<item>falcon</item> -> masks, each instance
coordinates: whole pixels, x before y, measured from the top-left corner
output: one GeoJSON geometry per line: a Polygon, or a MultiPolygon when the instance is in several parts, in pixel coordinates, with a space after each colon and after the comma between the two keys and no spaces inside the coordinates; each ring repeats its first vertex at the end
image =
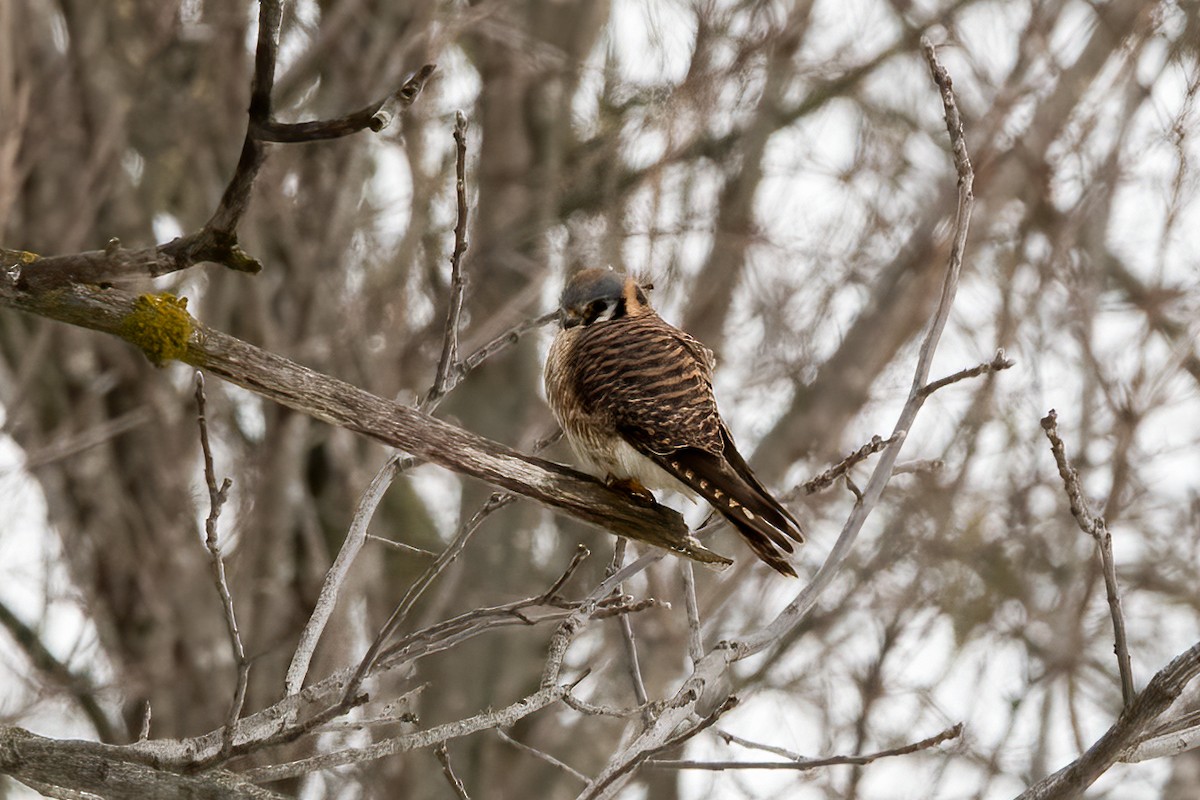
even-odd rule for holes
{"type": "Polygon", "coordinates": [[[714,360],[712,352],[693,337],[663,320],[650,306],[643,288],[632,277],[607,269],[588,269],[578,272],[567,284],[560,299],[559,326],[546,360],[544,377],[547,399],[583,470],[613,486],[653,500],[652,490],[673,490],[705,499],[732,524],[756,555],[778,572],[795,577],[795,571],[780,551],[793,552],[793,542],[803,544],[805,535],[795,517],[772,496],[748,467],[719,413],[712,387],[714,360]]]}

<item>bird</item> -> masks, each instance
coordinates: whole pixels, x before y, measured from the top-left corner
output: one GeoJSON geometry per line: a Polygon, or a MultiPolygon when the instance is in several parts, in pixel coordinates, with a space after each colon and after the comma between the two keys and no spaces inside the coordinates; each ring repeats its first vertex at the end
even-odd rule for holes
{"type": "Polygon", "coordinates": [[[799,522],[758,480],[738,450],[729,429],[719,413],[713,390],[714,355],[700,341],[664,320],[649,304],[647,290],[634,277],[607,268],[588,268],[573,274],[561,294],[557,328],[545,362],[544,377],[547,402],[564,432],[582,470],[614,487],[653,501],[653,490],[674,490],[693,498],[698,495],[726,518],[760,559],[782,575],[797,576],[784,555],[806,540],[799,522]]]}

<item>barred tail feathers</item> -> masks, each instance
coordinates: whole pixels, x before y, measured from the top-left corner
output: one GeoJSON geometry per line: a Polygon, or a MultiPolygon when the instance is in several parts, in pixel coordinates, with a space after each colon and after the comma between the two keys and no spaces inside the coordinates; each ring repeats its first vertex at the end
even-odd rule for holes
{"type": "Polygon", "coordinates": [[[737,469],[745,464],[738,456],[737,463],[730,463],[707,451],[696,448],[683,448],[664,455],[653,454],[652,458],[666,470],[703,497],[729,521],[759,558],[781,574],[796,577],[795,571],[779,551],[794,552],[793,542],[804,543],[803,533],[792,515],[777,502],[747,470],[750,480],[737,469]]]}

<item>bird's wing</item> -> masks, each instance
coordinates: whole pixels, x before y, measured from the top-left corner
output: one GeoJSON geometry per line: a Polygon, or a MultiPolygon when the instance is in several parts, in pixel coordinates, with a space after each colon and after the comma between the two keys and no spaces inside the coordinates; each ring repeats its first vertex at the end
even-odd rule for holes
{"type": "Polygon", "coordinates": [[[761,485],[736,448],[718,412],[712,389],[712,353],[696,340],[651,313],[636,317],[593,325],[579,339],[572,359],[578,393],[590,413],[606,413],[619,436],[712,504],[735,526],[758,556],[783,574],[796,574],[775,548],[793,552],[792,541],[803,542],[803,534],[794,517],[761,485]]]}
{"type": "Polygon", "coordinates": [[[587,413],[607,415],[614,429],[641,453],[665,455],[687,446],[718,454],[722,452],[721,424],[712,390],[711,356],[704,347],[651,312],[647,314],[589,326],[578,339],[570,359],[577,394],[587,413]]]}

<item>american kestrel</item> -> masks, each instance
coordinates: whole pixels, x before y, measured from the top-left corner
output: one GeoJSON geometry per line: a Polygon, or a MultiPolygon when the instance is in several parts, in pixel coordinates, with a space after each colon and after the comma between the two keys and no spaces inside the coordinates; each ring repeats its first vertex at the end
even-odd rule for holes
{"type": "Polygon", "coordinates": [[[545,366],[546,396],[584,471],[610,483],[649,498],[651,489],[674,490],[704,498],[732,524],[759,557],[778,572],[795,577],[796,573],[779,551],[793,552],[793,543],[805,542],[799,522],[762,486],[738,451],[728,429],[719,414],[712,389],[713,353],[697,340],[663,320],[649,305],[645,293],[634,279],[608,269],[587,269],[576,274],[565,287],[560,300],[560,327],[555,336],[545,366]]]}

